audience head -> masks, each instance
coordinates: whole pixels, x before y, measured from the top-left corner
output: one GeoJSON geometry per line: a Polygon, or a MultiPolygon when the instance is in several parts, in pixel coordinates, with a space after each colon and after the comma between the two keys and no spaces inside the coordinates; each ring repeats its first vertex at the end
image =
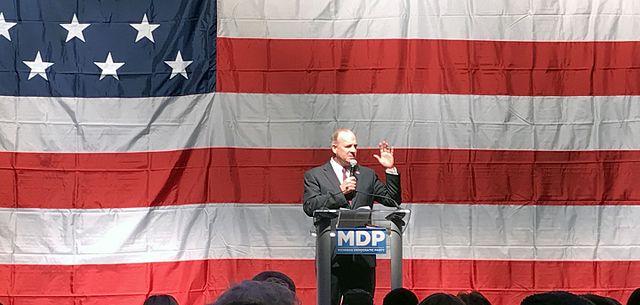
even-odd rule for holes
{"type": "Polygon", "coordinates": [[[364,290],[360,289],[350,289],[343,294],[342,305],[373,305],[373,300],[372,295],[368,292],[364,290]]]}
{"type": "Polygon", "coordinates": [[[264,281],[251,281],[244,281],[237,285],[230,288],[223,293],[212,305],[296,305],[297,301],[295,294],[286,287],[280,284],[264,281]]]}
{"type": "Polygon", "coordinates": [[[636,288],[629,297],[628,302],[627,300],[627,305],[640,305],[640,288],[636,288]]]}
{"type": "Polygon", "coordinates": [[[487,298],[479,292],[475,291],[473,291],[469,293],[459,293],[458,296],[466,305],[491,305],[491,304],[487,298]]]}
{"type": "Polygon", "coordinates": [[[149,297],[148,297],[143,304],[144,305],[178,305],[178,304],[176,300],[173,296],[167,295],[154,295],[149,297]]]}
{"type": "Polygon", "coordinates": [[[612,298],[597,295],[593,294],[584,294],[580,296],[586,299],[587,299],[596,305],[620,305],[622,304],[618,301],[612,298]]]}
{"type": "Polygon", "coordinates": [[[412,291],[405,288],[397,288],[392,290],[384,297],[383,301],[383,305],[417,305],[419,301],[416,295],[412,291]]]}
{"type": "Polygon", "coordinates": [[[454,295],[445,293],[434,293],[421,301],[418,305],[465,305],[465,303],[458,297],[454,295]]]}
{"type": "Polygon", "coordinates": [[[295,293],[296,289],[295,284],[291,278],[285,274],[281,272],[275,271],[264,271],[254,276],[252,280],[257,281],[262,281],[271,282],[283,285],[293,292],[295,293]]]}
{"type": "Polygon", "coordinates": [[[548,292],[530,295],[523,299],[520,305],[595,305],[587,299],[571,293],[563,291],[554,291],[552,292],[548,292]]]}

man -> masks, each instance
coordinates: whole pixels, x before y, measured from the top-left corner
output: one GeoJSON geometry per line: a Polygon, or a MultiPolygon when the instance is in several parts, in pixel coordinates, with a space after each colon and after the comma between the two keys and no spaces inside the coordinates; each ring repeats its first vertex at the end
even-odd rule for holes
{"type": "MultiPolygon", "coordinates": [[[[338,129],[331,135],[331,149],[334,156],[325,164],[307,171],[304,176],[304,184],[303,207],[306,214],[313,217],[313,211],[325,209],[356,209],[364,207],[372,208],[374,200],[386,206],[394,207],[400,204],[401,198],[400,177],[397,170],[394,166],[393,148],[385,141],[379,142],[379,154],[373,155],[385,170],[387,184],[381,182],[373,170],[368,167],[358,166],[352,177],[350,171],[350,161],[356,160],[358,143],[355,135],[350,129],[338,129]]],[[[338,305],[341,296],[350,289],[362,289],[374,295],[376,255],[335,255],[332,261],[331,282],[332,304],[338,305]]]]}

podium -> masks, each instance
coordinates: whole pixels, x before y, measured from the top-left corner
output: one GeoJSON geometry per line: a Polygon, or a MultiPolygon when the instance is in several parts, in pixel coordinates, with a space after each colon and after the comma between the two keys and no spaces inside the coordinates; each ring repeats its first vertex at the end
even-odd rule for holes
{"type": "Polygon", "coordinates": [[[332,257],[334,253],[336,244],[336,228],[360,228],[366,225],[386,229],[391,265],[391,289],[402,287],[402,235],[410,217],[410,210],[406,209],[380,210],[359,209],[355,210],[340,210],[315,210],[314,215],[314,222],[316,241],[316,268],[317,290],[317,305],[326,304],[331,304],[331,275],[332,257]]]}

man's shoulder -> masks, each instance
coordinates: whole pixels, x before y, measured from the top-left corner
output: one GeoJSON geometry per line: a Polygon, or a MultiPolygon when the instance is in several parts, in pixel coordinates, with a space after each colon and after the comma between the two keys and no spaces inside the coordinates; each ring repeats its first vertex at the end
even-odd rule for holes
{"type": "Polygon", "coordinates": [[[324,171],[328,165],[329,167],[331,163],[327,162],[323,164],[312,168],[307,170],[305,173],[308,174],[313,174],[324,171]]]}

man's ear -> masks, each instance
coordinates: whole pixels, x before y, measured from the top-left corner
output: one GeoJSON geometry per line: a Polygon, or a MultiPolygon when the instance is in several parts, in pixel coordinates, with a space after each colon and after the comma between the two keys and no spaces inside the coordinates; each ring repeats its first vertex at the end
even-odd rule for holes
{"type": "Polygon", "coordinates": [[[336,144],[332,144],[331,147],[331,149],[334,155],[335,155],[337,150],[337,146],[336,144]]]}

